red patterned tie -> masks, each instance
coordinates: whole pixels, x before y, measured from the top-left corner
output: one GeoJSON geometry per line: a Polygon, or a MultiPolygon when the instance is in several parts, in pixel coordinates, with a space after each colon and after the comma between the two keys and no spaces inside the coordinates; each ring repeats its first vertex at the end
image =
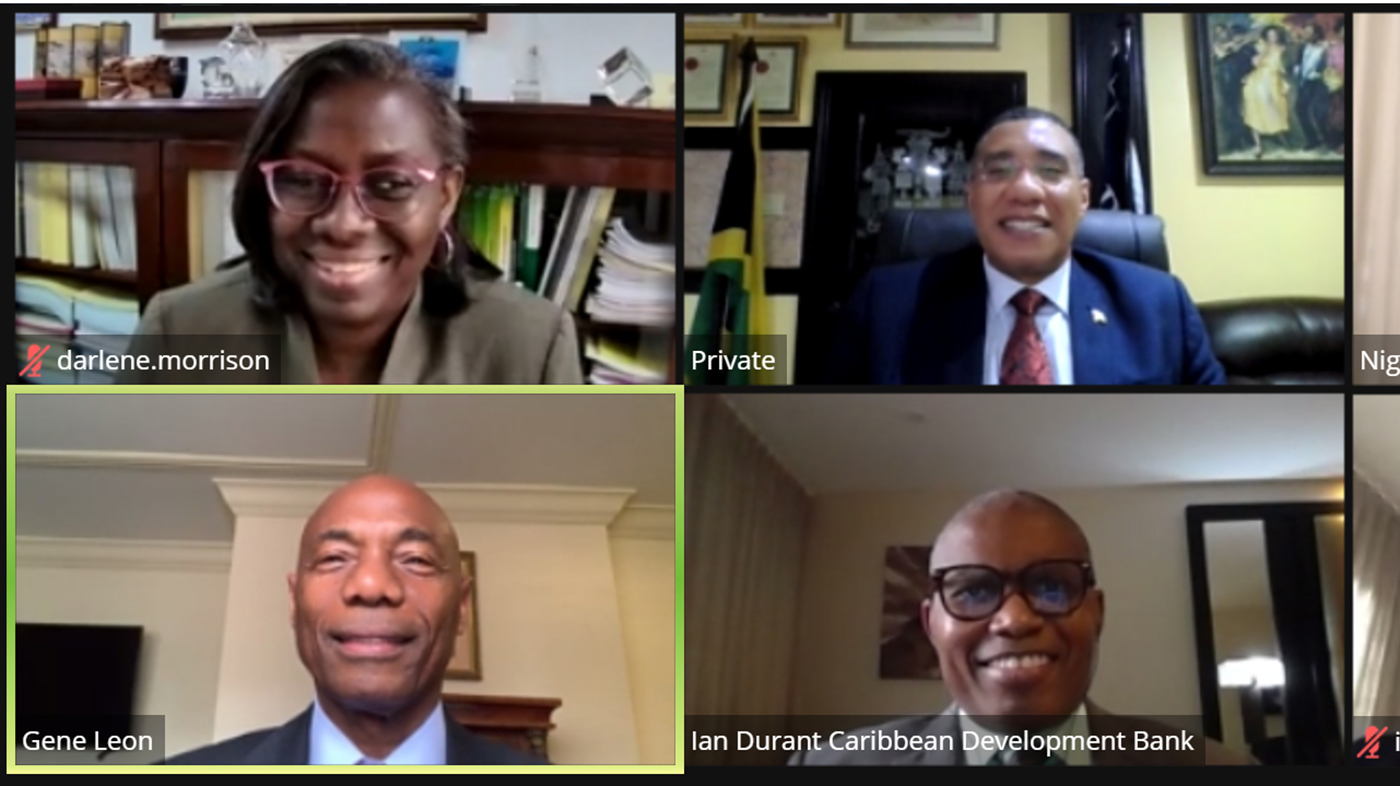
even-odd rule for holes
{"type": "Polygon", "coordinates": [[[1035,314],[1047,301],[1046,297],[1035,290],[1023,289],[1010,300],[1017,313],[1016,322],[1005,349],[1000,370],[1000,380],[1002,385],[1044,385],[1053,384],[1053,377],[1047,350],[1035,322],[1035,314]]]}

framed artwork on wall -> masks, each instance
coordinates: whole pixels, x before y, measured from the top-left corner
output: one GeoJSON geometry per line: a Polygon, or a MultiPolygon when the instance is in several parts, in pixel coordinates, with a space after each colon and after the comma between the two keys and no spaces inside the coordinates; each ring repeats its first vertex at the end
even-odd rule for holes
{"type": "Polygon", "coordinates": [[[752,15],[754,25],[760,27],[839,27],[842,15],[838,13],[827,14],[823,13],[793,14],[777,13],[757,13],[752,15]]]}
{"type": "Polygon", "coordinates": [[[285,35],[311,33],[381,33],[391,30],[413,29],[460,30],[483,33],[486,29],[486,13],[358,13],[156,13],[155,37],[159,39],[223,39],[236,21],[248,22],[259,35],[285,35]]]}
{"type": "Polygon", "coordinates": [[[730,59],[732,49],[731,42],[725,39],[696,39],[685,41],[684,48],[683,71],[684,111],[687,116],[721,118],[727,115],[730,59]]]}
{"type": "Polygon", "coordinates": [[[755,40],[758,61],[755,67],[755,93],[758,108],[764,121],[798,120],[800,113],[800,102],[805,44],[803,39],[782,40],[755,40]]]}
{"type": "Polygon", "coordinates": [[[479,619],[477,613],[478,581],[475,566],[475,556],[473,552],[460,552],[461,567],[464,576],[471,579],[470,592],[470,600],[461,633],[456,640],[454,654],[448,665],[445,678],[459,680],[482,680],[479,635],[479,619]]]}
{"type": "Polygon", "coordinates": [[[890,14],[848,14],[845,40],[847,48],[996,47],[998,15],[993,13],[894,13],[890,14]]]}
{"type": "Polygon", "coordinates": [[[744,13],[731,13],[729,14],[683,14],[684,25],[708,26],[741,26],[744,22],[744,13]]]}
{"type": "Polygon", "coordinates": [[[1344,175],[1347,140],[1346,39],[1347,15],[1342,13],[1212,13],[1192,15],[1204,172],[1214,175],[1344,175]]]}
{"type": "Polygon", "coordinates": [[[914,679],[918,680],[941,679],[937,654],[924,632],[921,619],[923,601],[929,597],[928,566],[931,546],[887,546],[885,559],[879,669],[879,678],[887,680],[914,679]]]}

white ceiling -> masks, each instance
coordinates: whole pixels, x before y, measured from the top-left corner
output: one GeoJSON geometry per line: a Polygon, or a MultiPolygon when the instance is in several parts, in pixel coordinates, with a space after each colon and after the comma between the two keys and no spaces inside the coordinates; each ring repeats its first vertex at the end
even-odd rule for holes
{"type": "Polygon", "coordinates": [[[1389,395],[1355,395],[1353,399],[1353,434],[1354,466],[1391,499],[1400,499],[1400,397],[1389,395]]]}
{"type": "Polygon", "coordinates": [[[1234,394],[1193,392],[1176,394],[1012,393],[942,394],[733,394],[724,398],[809,493],[1018,486],[1039,489],[1102,487],[1189,482],[1338,478],[1345,472],[1344,396],[1325,394],[1234,394]]]}
{"type": "Polygon", "coordinates": [[[600,394],[458,394],[370,395],[300,394],[203,395],[16,395],[16,526],[18,536],[229,540],[231,519],[212,478],[353,478],[375,469],[424,483],[513,484],[634,489],[633,504],[675,504],[675,398],[670,395],[600,394]]]}

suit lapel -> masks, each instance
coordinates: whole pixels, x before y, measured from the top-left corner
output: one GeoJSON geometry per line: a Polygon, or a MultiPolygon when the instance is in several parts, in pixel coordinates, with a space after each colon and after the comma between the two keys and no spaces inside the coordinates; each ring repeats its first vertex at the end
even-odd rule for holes
{"type": "MultiPolygon", "coordinates": [[[[380,380],[380,384],[416,384],[421,382],[427,365],[427,355],[430,344],[429,327],[422,311],[423,288],[420,284],[397,327],[380,380]]],[[[320,384],[320,379],[316,359],[314,339],[307,320],[299,314],[289,314],[285,319],[286,329],[283,347],[283,384],[320,384]]]]}
{"type": "Polygon", "coordinates": [[[305,711],[283,726],[272,731],[251,750],[241,764],[250,765],[305,765],[309,763],[309,733],[312,710],[309,706],[305,711]]]}
{"type": "Polygon", "coordinates": [[[1088,273],[1076,259],[1071,260],[1069,318],[1074,381],[1075,385],[1092,385],[1113,384],[1110,346],[1111,328],[1108,321],[1112,316],[1108,294],[1098,279],[1088,273]]]}
{"type": "Polygon", "coordinates": [[[903,383],[908,384],[976,385],[982,383],[985,346],[987,285],[981,266],[982,249],[975,245],[961,252],[931,261],[922,278],[903,366],[903,383]]]}
{"type": "Polygon", "coordinates": [[[424,381],[430,343],[427,321],[422,312],[423,287],[420,283],[396,331],[380,382],[384,384],[418,384],[424,381]]]}

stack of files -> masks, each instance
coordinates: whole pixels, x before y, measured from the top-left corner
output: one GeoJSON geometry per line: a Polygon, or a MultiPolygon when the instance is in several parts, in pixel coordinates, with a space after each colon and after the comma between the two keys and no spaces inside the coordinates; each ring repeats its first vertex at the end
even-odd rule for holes
{"type": "Polygon", "coordinates": [[[585,356],[590,362],[588,380],[589,384],[666,384],[672,344],[669,335],[655,332],[630,331],[622,334],[589,334],[585,340],[585,356]]]}
{"type": "Polygon", "coordinates": [[[27,359],[28,346],[43,337],[51,348],[43,357],[43,377],[27,380],[32,382],[111,383],[113,375],[103,372],[79,372],[75,378],[71,372],[55,368],[50,376],[50,364],[57,363],[57,357],[71,350],[76,354],[118,354],[125,351],[132,335],[138,331],[140,317],[138,301],[132,296],[79,287],[63,281],[29,274],[17,274],[16,279],[16,330],[19,358],[27,359]]]}
{"type": "Polygon", "coordinates": [[[597,290],[588,298],[586,309],[588,315],[599,322],[671,328],[675,322],[675,249],[673,244],[642,242],[630,233],[621,219],[615,219],[609,224],[606,241],[598,253],[600,267],[597,290]]]}

